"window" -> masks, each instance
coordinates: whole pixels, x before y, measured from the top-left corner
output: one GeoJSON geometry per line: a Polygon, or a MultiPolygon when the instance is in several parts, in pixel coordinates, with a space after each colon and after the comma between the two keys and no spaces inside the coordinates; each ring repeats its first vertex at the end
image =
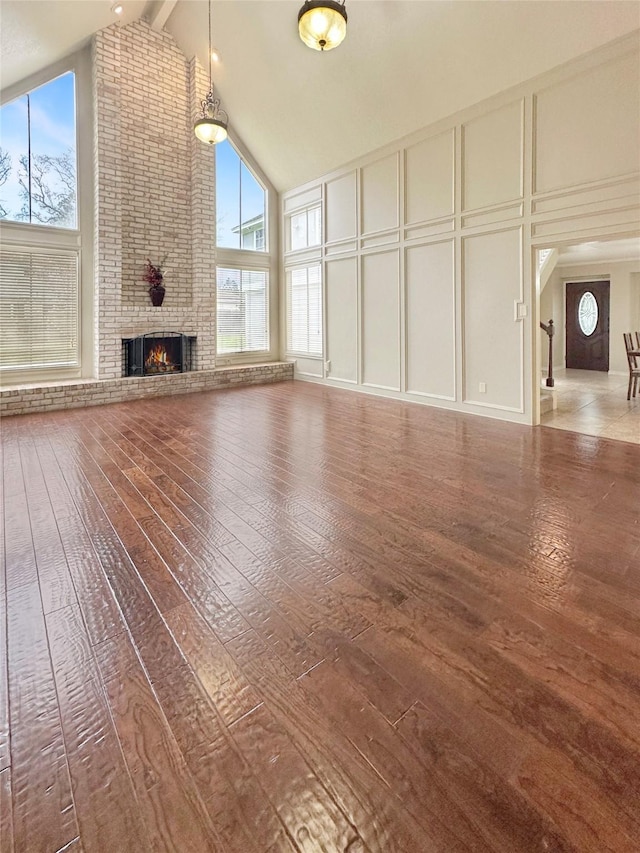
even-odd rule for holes
{"type": "Polygon", "coordinates": [[[77,179],[75,100],[75,74],[70,71],[2,106],[0,112],[2,139],[0,150],[0,218],[11,221],[73,229],[77,228],[77,179]]]}
{"type": "Polygon", "coordinates": [[[216,145],[216,219],[217,247],[222,248],[265,251],[265,233],[266,195],[264,187],[257,180],[228,140],[216,145]]]}
{"type": "Polygon", "coordinates": [[[290,230],[289,238],[291,252],[313,246],[319,245],[321,241],[321,211],[319,206],[317,206],[292,215],[289,220],[290,230]]]}
{"type": "Polygon", "coordinates": [[[588,337],[592,335],[597,327],[599,314],[597,301],[594,295],[590,291],[586,291],[582,296],[579,302],[577,311],[579,326],[584,335],[588,337]]]}
{"type": "MultiPolygon", "coordinates": [[[[87,159],[82,177],[78,176],[77,103],[82,103],[89,112],[90,78],[89,54],[85,51],[49,69],[49,80],[42,74],[4,92],[7,99],[0,108],[0,368],[5,383],[68,378],[91,374],[92,337],[92,266],[91,213],[93,202],[87,159]],[[82,228],[78,186],[81,179],[87,197],[82,228]],[[86,287],[81,315],[81,281],[86,287]]],[[[90,145],[90,125],[82,133],[82,145],[90,145]]]]}
{"type": "Polygon", "coordinates": [[[289,352],[320,356],[323,350],[322,339],[322,302],[321,271],[320,264],[291,270],[288,274],[287,313],[288,338],[287,347],[289,352]]]}
{"type": "Polygon", "coordinates": [[[265,351],[269,349],[268,310],[268,275],[266,271],[253,271],[218,267],[217,272],[217,354],[222,355],[240,353],[265,351]]]}
{"type": "Polygon", "coordinates": [[[247,363],[273,357],[277,354],[277,335],[272,343],[271,332],[278,325],[277,300],[270,297],[270,288],[277,287],[278,275],[277,258],[270,248],[270,227],[267,214],[278,206],[275,193],[239,141],[237,149],[227,140],[215,147],[216,179],[216,249],[217,349],[218,363],[247,363]]]}
{"type": "Polygon", "coordinates": [[[5,369],[12,370],[64,368],[79,368],[79,307],[78,268],[79,256],[77,251],[63,251],[9,248],[3,246],[0,252],[0,365],[5,369]]]}

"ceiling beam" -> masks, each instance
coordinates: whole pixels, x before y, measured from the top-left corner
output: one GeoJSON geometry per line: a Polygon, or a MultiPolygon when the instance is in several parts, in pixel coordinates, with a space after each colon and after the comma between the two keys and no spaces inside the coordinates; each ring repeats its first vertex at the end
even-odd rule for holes
{"type": "Polygon", "coordinates": [[[177,0],[157,0],[153,4],[149,11],[148,16],[149,23],[152,29],[156,31],[161,31],[176,5],[177,0]]]}

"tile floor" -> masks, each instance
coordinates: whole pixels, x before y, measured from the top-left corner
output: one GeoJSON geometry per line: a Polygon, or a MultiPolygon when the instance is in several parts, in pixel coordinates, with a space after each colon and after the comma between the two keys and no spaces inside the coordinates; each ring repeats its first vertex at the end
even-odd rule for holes
{"type": "Polygon", "coordinates": [[[541,425],[640,444],[640,395],[627,401],[628,376],[614,375],[593,371],[563,369],[556,372],[555,390],[557,399],[557,409],[541,416],[541,425]]]}

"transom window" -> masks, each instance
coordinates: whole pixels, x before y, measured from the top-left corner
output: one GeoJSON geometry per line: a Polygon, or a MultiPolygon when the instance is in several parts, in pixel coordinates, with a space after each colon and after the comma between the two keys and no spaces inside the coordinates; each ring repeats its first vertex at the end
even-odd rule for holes
{"type": "Polygon", "coordinates": [[[0,110],[1,141],[0,150],[0,218],[10,221],[77,229],[77,172],[75,94],[75,74],[70,71],[2,106],[0,110]]]}
{"type": "Polygon", "coordinates": [[[319,205],[291,215],[289,219],[289,247],[291,251],[301,250],[309,247],[319,245],[321,241],[321,210],[319,205]]]}
{"type": "Polygon", "coordinates": [[[227,139],[226,140],[216,146],[216,222],[217,246],[221,248],[266,251],[266,191],[227,139]]]}

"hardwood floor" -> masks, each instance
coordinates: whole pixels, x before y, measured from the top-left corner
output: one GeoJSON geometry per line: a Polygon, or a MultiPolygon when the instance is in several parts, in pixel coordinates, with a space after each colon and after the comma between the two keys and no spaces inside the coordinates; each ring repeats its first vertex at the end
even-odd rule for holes
{"type": "Polygon", "coordinates": [[[640,848],[640,446],[550,429],[534,429],[300,383],[283,384],[4,419],[2,423],[6,570],[0,578],[0,847],[3,853],[178,851],[182,853],[456,853],[460,851],[637,853],[640,848]]]}

